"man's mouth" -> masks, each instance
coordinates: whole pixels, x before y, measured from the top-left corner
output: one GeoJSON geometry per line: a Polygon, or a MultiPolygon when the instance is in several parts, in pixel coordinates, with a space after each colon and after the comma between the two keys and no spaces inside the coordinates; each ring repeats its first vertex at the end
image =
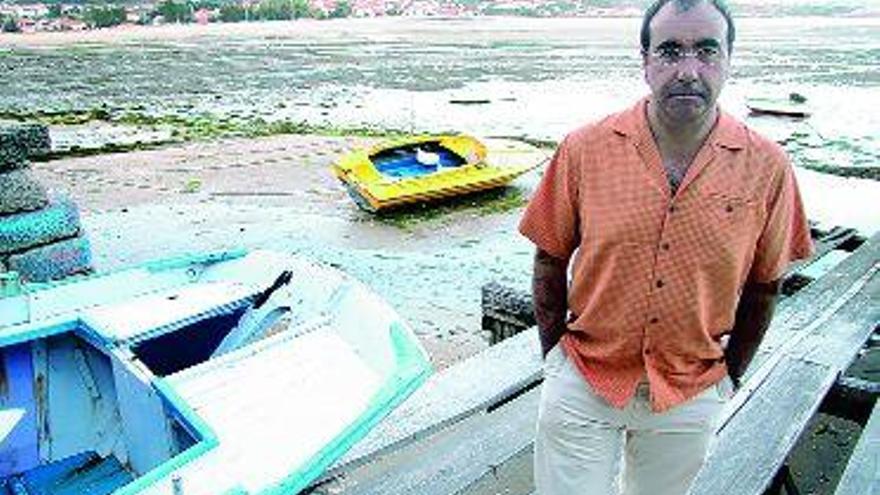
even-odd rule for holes
{"type": "Polygon", "coordinates": [[[671,92],[668,97],[683,98],[705,98],[701,93],[693,92],[671,92]]]}

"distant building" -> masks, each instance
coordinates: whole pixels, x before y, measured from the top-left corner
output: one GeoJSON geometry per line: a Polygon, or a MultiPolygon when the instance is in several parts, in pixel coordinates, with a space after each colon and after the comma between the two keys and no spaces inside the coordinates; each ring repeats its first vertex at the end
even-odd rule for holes
{"type": "Polygon", "coordinates": [[[89,29],[85,22],[65,16],[57,20],[61,31],[81,31],[89,29]]]}
{"type": "Polygon", "coordinates": [[[193,17],[196,23],[202,25],[208,24],[212,19],[214,17],[214,13],[210,10],[206,8],[200,8],[193,13],[193,17]]]}

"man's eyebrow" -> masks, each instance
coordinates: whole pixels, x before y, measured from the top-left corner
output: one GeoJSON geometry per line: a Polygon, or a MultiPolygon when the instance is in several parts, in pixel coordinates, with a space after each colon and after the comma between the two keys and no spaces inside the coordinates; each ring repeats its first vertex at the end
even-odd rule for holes
{"type": "Polygon", "coordinates": [[[705,38],[696,42],[694,46],[702,48],[720,48],[721,44],[719,40],[712,38],[705,38]]]}
{"type": "Polygon", "coordinates": [[[660,49],[681,48],[682,44],[677,41],[673,40],[666,40],[657,45],[656,49],[660,49]]]}

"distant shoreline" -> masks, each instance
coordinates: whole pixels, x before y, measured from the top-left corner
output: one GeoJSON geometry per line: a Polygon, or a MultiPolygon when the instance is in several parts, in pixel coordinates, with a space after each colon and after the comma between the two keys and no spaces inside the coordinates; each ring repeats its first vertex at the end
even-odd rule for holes
{"type": "MultiPolygon", "coordinates": [[[[405,31],[409,25],[414,29],[442,33],[447,26],[466,24],[477,24],[488,31],[509,29],[513,27],[528,30],[530,25],[558,23],[561,30],[577,29],[592,22],[633,22],[638,16],[615,16],[577,17],[527,17],[511,16],[453,17],[396,17],[350,18],[326,20],[304,19],[285,21],[273,21],[197,24],[192,23],[149,26],[127,24],[114,27],[80,31],[17,33],[0,33],[0,48],[30,47],[35,48],[94,43],[109,44],[144,41],[169,41],[208,37],[220,37],[261,35],[286,38],[346,38],[346,33],[337,28],[347,25],[357,25],[359,33],[381,36],[389,34],[384,29],[391,24],[405,31]]],[[[821,19],[823,24],[836,26],[854,23],[875,25],[880,28],[880,15],[854,17],[830,17],[814,16],[792,17],[740,17],[739,22],[765,23],[777,27],[800,24],[806,20],[821,19]]]]}

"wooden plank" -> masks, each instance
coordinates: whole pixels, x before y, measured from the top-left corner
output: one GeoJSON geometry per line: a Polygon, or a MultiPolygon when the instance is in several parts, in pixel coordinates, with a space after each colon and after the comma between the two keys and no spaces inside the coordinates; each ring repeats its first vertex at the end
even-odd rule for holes
{"type": "Polygon", "coordinates": [[[833,328],[818,328],[814,330],[809,343],[798,347],[798,356],[802,359],[824,364],[843,371],[852,363],[857,354],[880,323],[880,265],[880,258],[870,272],[870,279],[859,293],[849,300],[845,306],[834,316],[833,328]]]}
{"type": "Polygon", "coordinates": [[[540,380],[542,373],[542,362],[536,330],[528,330],[492,347],[433,376],[409,398],[326,472],[322,479],[327,479],[337,474],[354,468],[378,456],[407,444],[424,438],[476,412],[485,410],[540,380]]]}
{"type": "Polygon", "coordinates": [[[690,491],[689,495],[746,494],[760,494],[766,488],[816,409],[821,398],[816,396],[816,390],[824,390],[831,386],[836,377],[836,372],[825,366],[787,358],[741,408],[721,432],[706,463],[698,474],[690,491]]]}
{"type": "Polygon", "coordinates": [[[149,379],[135,367],[122,364],[127,360],[125,355],[118,355],[112,360],[113,374],[115,381],[116,393],[124,440],[123,444],[133,447],[126,450],[126,461],[136,473],[143,474],[167,460],[176,453],[176,448],[161,397],[151,385],[149,379]]]}
{"type": "Polygon", "coordinates": [[[827,254],[831,251],[838,248],[859,237],[859,233],[855,229],[836,226],[814,240],[814,253],[812,257],[806,260],[799,260],[795,262],[789,267],[788,271],[793,272],[797,271],[817,261],[827,254]]]}
{"type": "Polygon", "coordinates": [[[836,249],[842,249],[865,240],[858,235],[856,230],[849,228],[835,227],[827,232],[818,232],[813,228],[812,233],[814,240],[814,253],[811,258],[804,260],[798,260],[790,265],[784,278],[782,286],[782,293],[786,295],[792,295],[823,274],[829,263],[833,263],[839,258],[838,253],[831,253],[836,249]]]}
{"type": "Polygon", "coordinates": [[[385,382],[331,327],[293,338],[280,333],[270,338],[272,343],[258,352],[250,348],[237,350],[165,379],[174,389],[212,429],[218,437],[219,445],[207,456],[177,470],[189,493],[226,493],[238,484],[250,492],[257,492],[314,462],[323,447],[360,419],[375,393],[385,382]],[[273,445],[285,448],[266,448],[273,445]]]}
{"type": "Polygon", "coordinates": [[[145,295],[127,301],[88,310],[80,318],[92,329],[112,343],[137,340],[176,329],[206,318],[213,314],[229,312],[236,307],[243,306],[251,292],[248,288],[224,283],[214,283],[184,286],[162,292],[145,295]]]}
{"type": "Polygon", "coordinates": [[[344,493],[348,495],[376,495],[399,494],[446,495],[460,493],[519,453],[530,449],[533,440],[540,389],[534,389],[488,414],[478,414],[463,421],[418,443],[410,445],[385,457],[379,456],[373,463],[319,488],[318,493],[344,493]]]}
{"type": "Polygon", "coordinates": [[[835,491],[835,495],[875,495],[880,492],[880,402],[877,402],[866,426],[862,431],[860,438],[849,461],[842,477],[835,491]]]}
{"type": "Polygon", "coordinates": [[[746,388],[753,388],[757,386],[781,358],[784,350],[793,348],[826,322],[841,307],[848,303],[874,275],[878,269],[877,262],[880,258],[880,232],[848,258],[820,279],[811,284],[797,295],[781,301],[765,338],[744,378],[746,388]]]}
{"type": "Polygon", "coordinates": [[[115,387],[109,361],[106,357],[90,349],[81,347],[79,341],[71,336],[53,337],[48,346],[47,402],[44,406],[47,410],[46,423],[49,460],[53,461],[79,453],[86,449],[93,450],[102,456],[108,455],[116,445],[121,434],[121,426],[116,409],[115,387]],[[84,353],[85,368],[76,356],[78,352],[84,353]]]}
{"type": "Polygon", "coordinates": [[[840,300],[831,306],[832,314],[828,317],[828,310],[803,330],[803,336],[792,345],[779,349],[775,362],[763,375],[756,389],[747,389],[738,394],[737,407],[720,433],[717,446],[698,475],[690,494],[697,495],[715,493],[759,495],[770,483],[774,475],[828,391],[870,336],[880,319],[880,306],[875,298],[880,291],[880,258],[876,236],[873,243],[853,256],[847,265],[834,272],[821,284],[834,284],[847,288],[840,300]]]}
{"type": "Polygon", "coordinates": [[[32,342],[32,357],[34,369],[34,396],[37,407],[36,413],[37,417],[37,423],[38,445],[40,460],[44,463],[50,461],[51,457],[48,416],[48,376],[49,372],[48,355],[48,345],[46,339],[40,339],[32,342]]]}

